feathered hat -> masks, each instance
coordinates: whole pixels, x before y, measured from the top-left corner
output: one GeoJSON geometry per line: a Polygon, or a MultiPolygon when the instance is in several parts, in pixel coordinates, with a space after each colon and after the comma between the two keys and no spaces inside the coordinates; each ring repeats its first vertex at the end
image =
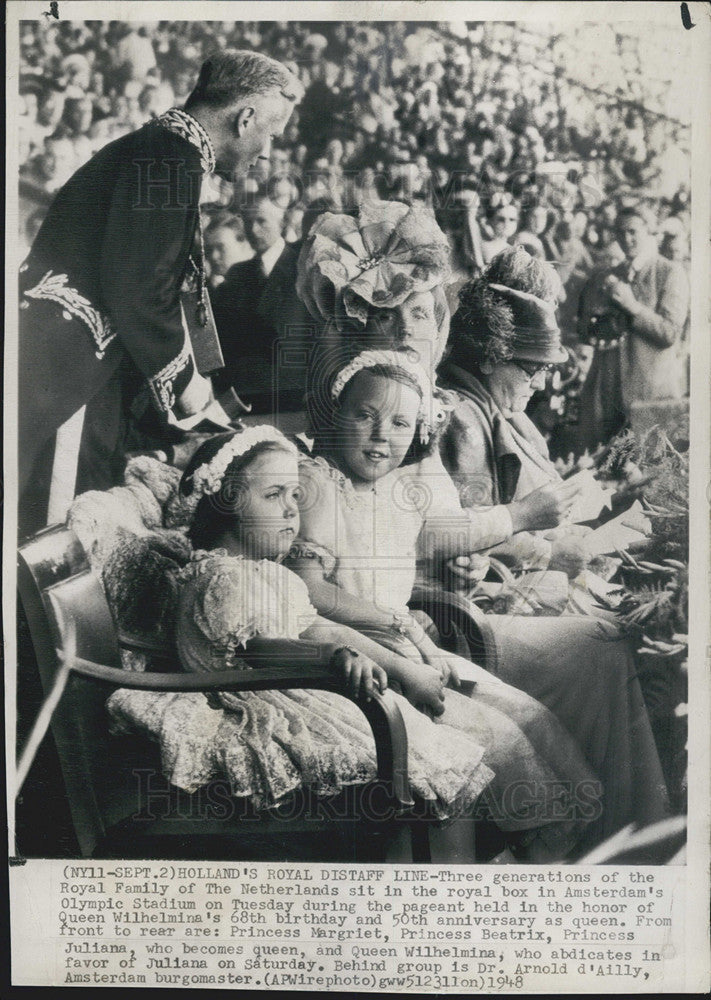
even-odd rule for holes
{"type": "Polygon", "coordinates": [[[343,214],[325,213],[317,219],[303,245],[298,264],[297,291],[313,317],[322,322],[335,322],[338,327],[355,324],[365,326],[370,307],[393,308],[403,303],[411,294],[432,290],[443,283],[449,273],[449,246],[431,211],[422,205],[409,206],[401,202],[369,200],[361,205],[358,218],[343,214]]]}

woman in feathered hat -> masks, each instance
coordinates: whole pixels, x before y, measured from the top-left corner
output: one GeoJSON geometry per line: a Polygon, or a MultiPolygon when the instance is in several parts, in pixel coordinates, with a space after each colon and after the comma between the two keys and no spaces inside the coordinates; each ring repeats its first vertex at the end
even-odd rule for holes
{"type": "Polygon", "coordinates": [[[441,358],[449,331],[449,313],[443,287],[449,272],[450,248],[431,211],[420,205],[368,200],[361,205],[357,219],[347,214],[324,213],[312,227],[302,249],[298,267],[297,289],[309,312],[326,328],[314,368],[314,387],[323,382],[325,364],[332,374],[360,350],[409,348],[417,352],[422,363],[433,367],[441,358]]]}

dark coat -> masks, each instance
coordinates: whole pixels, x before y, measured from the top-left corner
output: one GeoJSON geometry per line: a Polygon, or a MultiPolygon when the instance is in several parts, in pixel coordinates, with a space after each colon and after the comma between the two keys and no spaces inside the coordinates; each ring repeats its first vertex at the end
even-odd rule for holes
{"type": "Polygon", "coordinates": [[[507,504],[545,483],[558,478],[548,459],[545,441],[527,416],[521,412],[512,419],[505,418],[488,392],[475,375],[448,359],[440,367],[437,384],[452,394],[453,410],[439,443],[443,464],[459,490],[461,503],[465,507],[507,504]],[[522,492],[520,482],[526,483],[522,492]]]}
{"type": "Polygon", "coordinates": [[[269,276],[262,275],[260,257],[237,263],[227,272],[224,282],[211,292],[211,301],[226,365],[225,376],[245,402],[252,403],[254,413],[270,413],[279,408],[283,410],[302,409],[308,366],[318,327],[296,293],[297,263],[301,244],[286,244],[269,276]]]}

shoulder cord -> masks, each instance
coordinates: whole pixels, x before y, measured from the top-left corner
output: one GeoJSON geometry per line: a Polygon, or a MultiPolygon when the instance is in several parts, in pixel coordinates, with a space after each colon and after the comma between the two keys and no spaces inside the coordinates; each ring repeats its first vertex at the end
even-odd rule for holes
{"type": "Polygon", "coordinates": [[[188,259],[197,283],[198,302],[196,308],[196,318],[201,327],[206,327],[208,318],[207,305],[206,261],[201,209],[198,204],[197,227],[199,247],[198,246],[197,262],[192,252],[188,259]]]}

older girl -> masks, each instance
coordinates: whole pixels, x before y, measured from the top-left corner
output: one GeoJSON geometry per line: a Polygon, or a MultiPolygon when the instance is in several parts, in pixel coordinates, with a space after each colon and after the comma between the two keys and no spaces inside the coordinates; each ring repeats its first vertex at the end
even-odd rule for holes
{"type": "MultiPolygon", "coordinates": [[[[364,352],[339,374],[332,386],[332,417],[316,442],[320,457],[301,461],[300,477],[304,494],[300,536],[292,550],[293,566],[307,583],[312,602],[325,617],[378,631],[389,646],[406,639],[416,646],[424,662],[439,665],[444,679],[457,672],[457,662],[436,647],[406,610],[415,575],[415,551],[425,551],[431,559],[475,551],[500,540],[511,527],[510,505],[462,511],[455,488],[433,454],[416,463],[438,415],[426,373],[400,352],[364,352]]],[[[573,733],[605,789],[604,806],[588,836],[608,836],[627,822],[650,823],[664,816],[667,806],[663,777],[627,644],[602,622],[583,618],[523,620],[504,615],[495,630],[499,656],[492,667],[498,678],[483,672],[468,703],[446,690],[442,720],[474,732],[496,734],[485,759],[498,774],[512,779],[510,746],[491,721],[490,708],[500,713],[492,718],[521,726],[533,743],[551,753],[550,766],[566,773],[566,757],[574,771],[578,750],[557,719],[573,733]]],[[[558,518],[574,496],[546,485],[518,501],[526,508],[529,526],[543,526],[546,518],[558,518]]]]}
{"type": "MultiPolygon", "coordinates": [[[[399,467],[405,458],[415,458],[440,416],[425,370],[405,352],[365,351],[339,373],[331,386],[332,411],[330,425],[316,441],[320,454],[299,463],[302,498],[301,531],[288,560],[308,586],[311,601],[326,618],[358,627],[409,660],[419,655],[420,671],[440,670],[440,689],[421,702],[444,723],[469,733],[485,745],[485,760],[496,774],[488,801],[502,830],[526,832],[525,840],[536,841],[530,857],[562,857],[571,847],[580,829],[559,819],[594,819],[600,793],[574,742],[546,708],[480,670],[471,700],[444,686],[450,681],[457,687],[461,661],[439,649],[407,610],[416,570],[416,546],[423,533],[431,556],[441,558],[482,547],[508,531],[505,512],[495,509],[478,519],[459,508],[455,488],[433,456],[425,471],[421,462],[415,477],[399,467]],[[558,812],[549,810],[552,788],[565,789],[568,798],[558,812]],[[516,792],[528,788],[528,811],[524,817],[514,802],[516,792]]],[[[388,671],[392,681],[399,682],[398,674],[388,671]]]]}

